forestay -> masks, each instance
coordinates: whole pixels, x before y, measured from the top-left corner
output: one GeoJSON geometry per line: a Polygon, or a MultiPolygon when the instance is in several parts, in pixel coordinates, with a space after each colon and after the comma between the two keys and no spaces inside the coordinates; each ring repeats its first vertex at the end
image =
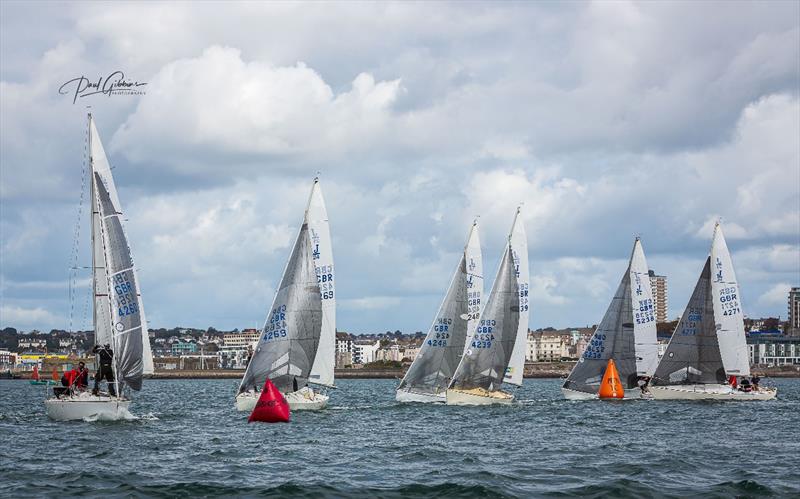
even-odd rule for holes
{"type": "Polygon", "coordinates": [[[671,338],[667,348],[657,367],[654,377],[653,384],[660,385],[694,383],[725,383],[726,379],[716,333],[710,281],[711,275],[710,266],[711,258],[708,257],[687,306],[671,338]]]}
{"type": "Polygon", "coordinates": [[[329,386],[334,386],[336,321],[335,274],[331,238],[328,217],[319,181],[315,178],[305,216],[309,229],[313,259],[318,284],[320,288],[322,308],[322,323],[319,344],[309,378],[313,383],[329,386]]]}
{"type": "Polygon", "coordinates": [[[519,294],[511,247],[507,246],[502,259],[499,270],[477,328],[467,349],[457,369],[450,387],[463,390],[482,388],[492,391],[499,389],[503,382],[503,378],[517,338],[517,330],[520,318],[519,294]]]}
{"type": "Polygon", "coordinates": [[[529,269],[527,239],[521,214],[521,208],[518,207],[512,226],[510,240],[510,246],[512,253],[515,272],[519,293],[519,321],[514,345],[504,379],[505,382],[521,386],[523,381],[529,319],[529,269]]]}
{"type": "Polygon", "coordinates": [[[715,227],[710,256],[712,266],[711,291],[717,335],[720,352],[725,371],[728,375],[745,376],[750,376],[749,356],[746,342],[739,289],[730,254],[719,223],[715,227]]]}
{"type": "Polygon", "coordinates": [[[248,365],[239,389],[241,391],[263,386],[267,378],[271,379],[278,389],[285,393],[294,391],[294,381],[300,388],[308,381],[312,366],[317,353],[322,325],[322,310],[320,290],[315,270],[308,224],[304,223],[298,235],[255,351],[248,365]]]}
{"type": "Polygon", "coordinates": [[[468,319],[468,279],[466,259],[463,253],[452,278],[446,295],[427,334],[419,353],[401,382],[398,389],[431,394],[444,394],[452,378],[464,351],[464,343],[467,335],[468,319]]]}

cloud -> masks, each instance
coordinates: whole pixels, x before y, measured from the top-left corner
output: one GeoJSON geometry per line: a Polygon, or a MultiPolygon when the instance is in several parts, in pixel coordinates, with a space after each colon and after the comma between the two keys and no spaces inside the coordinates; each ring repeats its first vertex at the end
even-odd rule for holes
{"type": "Polygon", "coordinates": [[[778,283],[761,295],[758,299],[758,303],[762,305],[786,305],[788,300],[788,295],[792,285],[788,283],[778,283]]]}
{"type": "Polygon", "coordinates": [[[16,306],[3,304],[0,308],[0,324],[4,327],[14,327],[18,329],[25,330],[36,328],[44,330],[57,327],[63,327],[62,319],[48,311],[42,308],[24,308],[16,306]]]}

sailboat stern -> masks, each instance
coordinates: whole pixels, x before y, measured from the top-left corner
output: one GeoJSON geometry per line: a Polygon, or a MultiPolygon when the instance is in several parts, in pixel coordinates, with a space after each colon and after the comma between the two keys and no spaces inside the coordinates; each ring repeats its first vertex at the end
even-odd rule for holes
{"type": "Polygon", "coordinates": [[[446,405],[464,405],[471,406],[494,405],[510,405],[514,400],[514,395],[501,390],[491,391],[479,388],[467,390],[450,388],[446,391],[446,405]]]}

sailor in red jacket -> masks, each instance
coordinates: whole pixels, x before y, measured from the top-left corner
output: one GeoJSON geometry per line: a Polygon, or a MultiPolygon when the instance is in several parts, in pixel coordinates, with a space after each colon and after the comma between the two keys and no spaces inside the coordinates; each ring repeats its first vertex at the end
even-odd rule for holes
{"type": "Polygon", "coordinates": [[[67,391],[72,394],[75,389],[81,390],[85,390],[88,385],[88,371],[83,362],[79,362],[78,367],[65,372],[61,380],[63,386],[67,387],[67,391]]]}

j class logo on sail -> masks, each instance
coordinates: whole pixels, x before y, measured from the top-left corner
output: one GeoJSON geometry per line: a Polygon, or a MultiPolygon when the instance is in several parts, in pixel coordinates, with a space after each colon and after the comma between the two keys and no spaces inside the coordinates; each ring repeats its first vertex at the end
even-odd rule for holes
{"type": "Polygon", "coordinates": [[[699,310],[695,309],[689,309],[687,316],[687,320],[684,325],[681,331],[681,335],[686,336],[693,336],[697,334],[697,325],[702,321],[702,315],[699,310]]]}
{"type": "Polygon", "coordinates": [[[734,315],[740,312],[737,296],[737,291],[736,287],[727,287],[720,290],[719,294],[720,294],[719,298],[724,316],[734,315]]]}
{"type": "Polygon", "coordinates": [[[715,275],[715,281],[718,282],[723,282],[723,270],[722,272],[723,266],[721,260],[717,257],[715,262],[715,266],[717,270],[717,271],[715,275]]]}
{"type": "Polygon", "coordinates": [[[635,314],[635,318],[636,324],[646,324],[655,321],[653,299],[646,299],[639,302],[639,310],[635,314]]]}
{"type": "MultiPolygon", "coordinates": [[[[470,257],[469,261],[468,268],[470,272],[474,271],[476,267],[477,266],[472,257],[470,257]]],[[[471,284],[471,282],[472,276],[470,276],[468,283],[471,284]]]]}
{"type": "Polygon", "coordinates": [[[480,349],[483,348],[490,348],[495,337],[493,333],[493,330],[496,325],[496,321],[489,319],[482,319],[479,324],[473,337],[471,344],[472,347],[480,349]]]}
{"type": "Polygon", "coordinates": [[[450,337],[449,329],[452,324],[452,318],[441,317],[443,318],[437,318],[433,328],[434,334],[432,338],[427,340],[426,342],[429,346],[438,347],[447,347],[447,341],[450,337]]]}
{"type": "Polygon", "coordinates": [[[334,298],[334,278],[333,265],[325,265],[314,268],[317,276],[317,280],[320,287],[321,296],[323,300],[334,298]]]}
{"type": "Polygon", "coordinates": [[[313,229],[311,229],[311,239],[313,248],[312,251],[312,255],[314,260],[318,260],[321,255],[319,248],[319,244],[320,238],[319,234],[313,229]]]}
{"type": "Polygon", "coordinates": [[[264,330],[264,333],[262,337],[262,342],[268,342],[280,338],[284,338],[287,336],[286,325],[286,305],[284,304],[273,309],[270,314],[268,322],[264,330]]]}
{"type": "Polygon", "coordinates": [[[517,252],[514,250],[512,250],[512,258],[514,266],[515,271],[515,275],[519,280],[520,274],[520,259],[517,252]]]}
{"type": "Polygon", "coordinates": [[[528,310],[528,306],[529,285],[526,283],[520,283],[519,290],[520,312],[524,312],[528,310]]]}
{"type": "Polygon", "coordinates": [[[634,277],[636,286],[636,290],[635,292],[637,296],[641,296],[642,293],[641,280],[639,273],[634,272],[634,277]]]}
{"type": "Polygon", "coordinates": [[[595,334],[592,338],[583,355],[583,358],[588,359],[597,359],[601,358],[604,351],[604,342],[606,339],[606,334],[595,334]]]}
{"type": "Polygon", "coordinates": [[[135,294],[134,294],[132,286],[124,272],[113,277],[113,281],[114,285],[116,305],[119,317],[123,317],[135,314],[139,312],[138,305],[135,294]]]}

